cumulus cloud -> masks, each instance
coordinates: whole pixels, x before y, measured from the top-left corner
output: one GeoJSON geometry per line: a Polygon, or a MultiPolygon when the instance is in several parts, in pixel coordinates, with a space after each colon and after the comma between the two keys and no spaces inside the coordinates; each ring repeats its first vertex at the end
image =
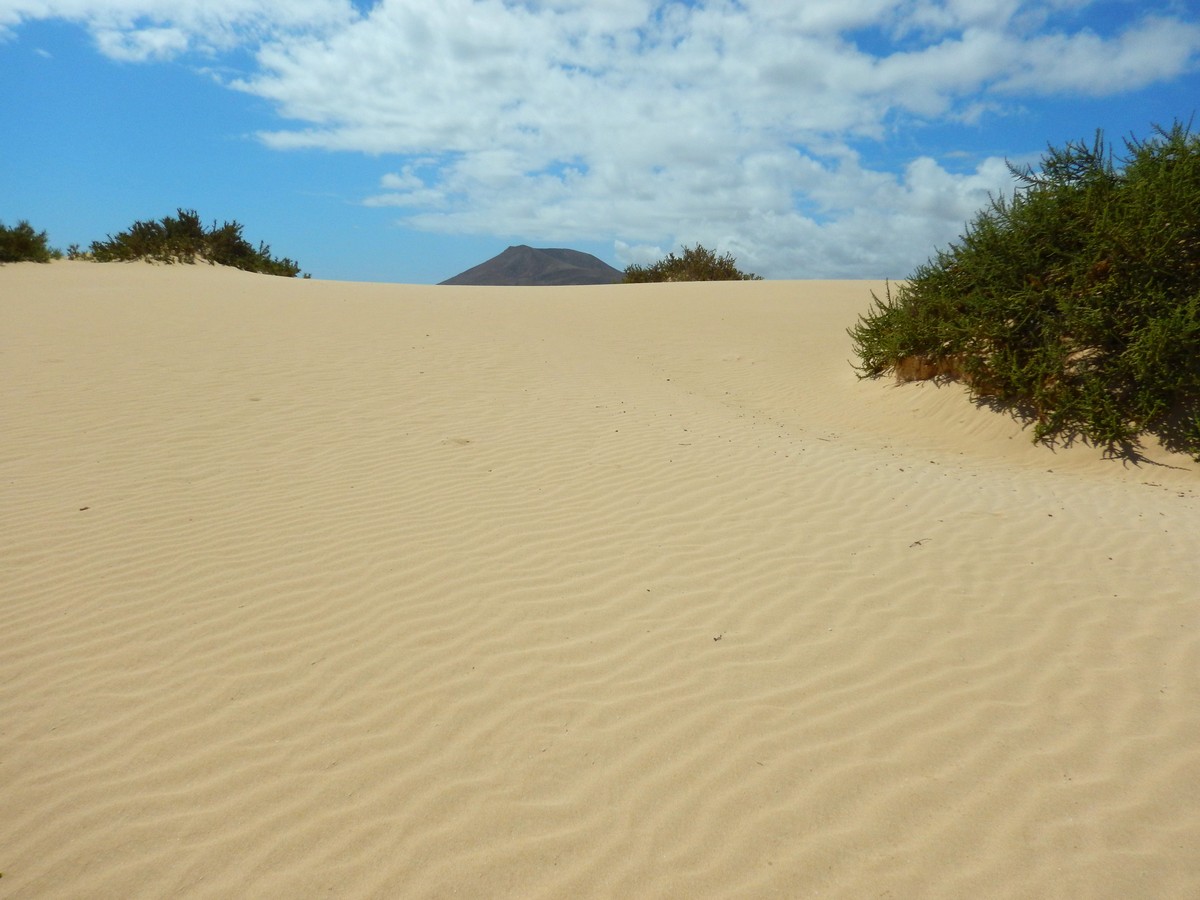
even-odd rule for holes
{"type": "Polygon", "coordinates": [[[409,226],[440,232],[519,235],[529,240],[611,240],[622,262],[683,242],[717,243],[765,274],[838,276],[895,272],[954,236],[974,211],[1011,182],[1002,160],[984,157],[963,173],[924,156],[878,171],[863,164],[855,148],[887,139],[897,120],[970,123],[1012,99],[1062,94],[1097,95],[1140,89],[1195,67],[1200,50],[1200,22],[1153,2],[1104,35],[1081,24],[1090,0],[702,0],[695,2],[640,0],[384,0],[360,9],[343,0],[301,0],[283,5],[260,0],[0,0],[0,26],[39,16],[60,16],[88,24],[102,53],[121,59],[156,59],[191,51],[216,52],[240,43],[254,51],[255,65],[229,86],[268,100],[295,126],[264,132],[260,140],[282,151],[303,147],[381,155],[379,187],[363,202],[394,209],[409,226]]]}

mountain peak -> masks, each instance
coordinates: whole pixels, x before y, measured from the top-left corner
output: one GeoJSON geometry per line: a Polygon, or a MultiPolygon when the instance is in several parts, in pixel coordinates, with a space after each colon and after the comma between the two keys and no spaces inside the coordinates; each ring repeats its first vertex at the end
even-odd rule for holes
{"type": "Polygon", "coordinates": [[[444,285],[534,286],[553,286],[610,284],[622,281],[623,273],[594,256],[580,251],[562,248],[534,248],[527,245],[508,246],[501,254],[440,283],[444,285]]]}

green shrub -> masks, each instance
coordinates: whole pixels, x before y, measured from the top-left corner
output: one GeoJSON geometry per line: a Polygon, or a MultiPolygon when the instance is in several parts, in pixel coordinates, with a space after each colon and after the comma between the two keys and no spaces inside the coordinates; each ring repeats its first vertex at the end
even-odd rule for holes
{"type": "Polygon", "coordinates": [[[1083,439],[1129,453],[1143,433],[1157,434],[1167,446],[1200,456],[1200,139],[1178,122],[1169,131],[1157,126],[1151,139],[1125,141],[1126,155],[1116,162],[1099,131],[1094,142],[1050,147],[1038,170],[1010,168],[1019,184],[1011,199],[997,198],[973,220],[959,242],[918,268],[903,286],[880,301],[850,329],[863,378],[894,372],[900,380],[940,377],[963,379],[977,402],[999,406],[1034,424],[1035,441],[1083,439]]]}
{"type": "Polygon", "coordinates": [[[49,247],[46,232],[37,233],[27,221],[22,220],[14,227],[8,227],[0,223],[0,263],[28,261],[47,263],[52,259],[61,258],[61,253],[49,247]]]}
{"type": "Polygon", "coordinates": [[[147,259],[167,263],[179,262],[194,263],[199,258],[210,263],[230,266],[248,271],[290,277],[300,274],[300,265],[288,258],[277,259],[271,256],[269,246],[261,242],[257,250],[242,237],[242,225],[236,222],[226,222],[218,228],[215,221],[210,229],[205,230],[196,211],[179,209],[176,217],[166,217],[157,221],[136,221],[128,230],[106,240],[92,242],[89,256],[99,262],[147,259]]]}
{"type": "Polygon", "coordinates": [[[682,257],[676,257],[673,252],[651,266],[631,265],[625,269],[623,283],[741,280],[761,280],[758,275],[744,273],[737,269],[735,260],[731,254],[718,257],[715,252],[698,244],[695,248],[682,247],[682,257]]]}

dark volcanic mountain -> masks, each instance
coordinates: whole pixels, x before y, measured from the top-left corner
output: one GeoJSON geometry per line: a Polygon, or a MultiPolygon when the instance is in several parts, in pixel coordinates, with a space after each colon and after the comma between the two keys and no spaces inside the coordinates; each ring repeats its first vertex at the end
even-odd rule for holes
{"type": "Polygon", "coordinates": [[[607,284],[622,281],[623,273],[590,254],[568,249],[541,249],[520,245],[510,247],[500,254],[441,283],[445,285],[532,286],[553,286],[607,284]]]}

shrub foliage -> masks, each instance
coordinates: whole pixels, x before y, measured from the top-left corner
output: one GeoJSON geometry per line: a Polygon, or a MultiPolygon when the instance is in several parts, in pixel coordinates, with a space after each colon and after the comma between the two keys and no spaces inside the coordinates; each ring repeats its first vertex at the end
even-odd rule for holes
{"type": "Polygon", "coordinates": [[[29,222],[22,220],[14,227],[5,226],[0,222],[0,263],[28,261],[47,263],[53,258],[58,258],[61,254],[49,247],[46,231],[36,232],[29,222]]]}
{"type": "Polygon", "coordinates": [[[245,240],[242,234],[243,226],[235,221],[205,229],[196,211],[179,209],[176,217],[165,217],[160,220],[137,221],[127,230],[91,245],[90,257],[101,262],[146,259],[167,263],[179,262],[192,263],[198,258],[211,263],[226,265],[253,272],[291,277],[298,275],[301,267],[291,259],[271,257],[269,246],[261,242],[257,249],[245,240]]]}
{"type": "Polygon", "coordinates": [[[663,259],[649,266],[631,265],[625,269],[623,283],[741,280],[761,280],[759,276],[742,272],[737,268],[735,258],[730,254],[718,257],[714,250],[709,250],[698,244],[695,248],[684,246],[681,251],[682,255],[677,257],[672,251],[663,259]]]}
{"type": "Polygon", "coordinates": [[[863,378],[893,372],[902,380],[943,376],[963,379],[977,401],[1000,405],[1035,424],[1034,440],[1083,438],[1114,450],[1129,451],[1144,432],[1158,434],[1167,446],[1200,456],[1200,138],[1178,122],[1168,130],[1157,126],[1150,140],[1126,140],[1125,155],[1116,161],[1099,131],[1094,141],[1049,148],[1038,169],[1009,167],[1019,184],[1010,199],[996,198],[975,218],[959,241],[922,266],[893,294],[890,290],[850,329],[863,378]]]}

